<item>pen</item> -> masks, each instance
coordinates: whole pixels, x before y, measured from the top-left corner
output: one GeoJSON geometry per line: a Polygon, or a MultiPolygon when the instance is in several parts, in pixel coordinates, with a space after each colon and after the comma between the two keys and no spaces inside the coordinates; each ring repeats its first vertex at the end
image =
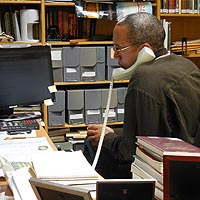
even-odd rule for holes
{"type": "Polygon", "coordinates": [[[20,139],[27,139],[27,137],[7,137],[3,140],[7,140],[20,139]]]}

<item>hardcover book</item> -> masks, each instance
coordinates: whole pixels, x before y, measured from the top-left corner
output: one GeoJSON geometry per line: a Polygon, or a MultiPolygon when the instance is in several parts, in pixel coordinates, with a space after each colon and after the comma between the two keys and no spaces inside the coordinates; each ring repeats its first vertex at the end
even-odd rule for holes
{"type": "Polygon", "coordinates": [[[144,161],[136,155],[134,160],[133,164],[139,167],[145,171],[158,181],[159,183],[163,184],[163,175],[164,174],[160,173],[144,161]]]}
{"type": "Polygon", "coordinates": [[[185,152],[196,153],[200,153],[200,148],[197,147],[182,140],[177,138],[161,137],[140,136],[139,136],[137,136],[137,143],[140,147],[140,145],[145,149],[147,149],[148,153],[152,152],[155,154],[159,155],[162,160],[163,157],[163,153],[166,152],[185,152]]]}
{"type": "MultiPolygon", "coordinates": [[[[135,175],[141,177],[143,179],[155,180],[154,178],[145,171],[139,167],[133,164],[131,166],[131,171],[133,174],[133,178],[135,178],[135,175]]],[[[155,199],[162,200],[163,200],[163,188],[162,184],[160,184],[157,180],[155,183],[155,199]]]]}
{"type": "Polygon", "coordinates": [[[162,174],[163,172],[163,162],[159,160],[154,157],[149,153],[142,148],[141,147],[137,147],[136,150],[136,155],[143,160],[149,165],[157,171],[162,174]]]}

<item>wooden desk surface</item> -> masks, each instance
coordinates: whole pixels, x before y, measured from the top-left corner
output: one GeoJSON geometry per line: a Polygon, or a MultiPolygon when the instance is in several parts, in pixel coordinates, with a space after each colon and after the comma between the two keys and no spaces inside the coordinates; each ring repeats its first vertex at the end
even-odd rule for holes
{"type": "Polygon", "coordinates": [[[37,137],[46,137],[47,140],[53,149],[54,150],[56,151],[58,149],[56,147],[48,135],[45,130],[41,125],[40,128],[40,129],[36,131],[37,137]]]}
{"type": "MultiPolygon", "coordinates": [[[[37,137],[46,137],[46,138],[50,145],[53,149],[54,150],[56,151],[57,149],[56,147],[46,132],[42,126],[40,126],[40,129],[36,131],[37,137]]],[[[0,178],[0,193],[5,192],[6,195],[11,196],[12,196],[12,192],[9,187],[7,181],[6,182],[5,178],[0,178]]]]}

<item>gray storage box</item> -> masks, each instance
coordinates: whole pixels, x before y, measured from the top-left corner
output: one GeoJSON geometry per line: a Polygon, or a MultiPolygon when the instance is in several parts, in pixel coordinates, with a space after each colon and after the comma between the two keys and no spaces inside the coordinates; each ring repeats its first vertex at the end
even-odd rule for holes
{"type": "Polygon", "coordinates": [[[66,119],[69,124],[80,124],[85,123],[84,118],[84,90],[67,90],[66,93],[66,119]]]}
{"type": "Polygon", "coordinates": [[[85,122],[86,124],[90,124],[95,123],[95,124],[102,123],[102,119],[101,104],[102,106],[101,99],[102,101],[101,93],[101,89],[87,89],[89,90],[85,90],[85,122]]]}
{"type": "Polygon", "coordinates": [[[107,51],[106,62],[107,66],[106,73],[106,78],[107,80],[111,80],[113,69],[118,68],[120,67],[118,63],[118,60],[114,58],[114,52],[112,48],[114,47],[110,46],[107,46],[107,51]]]}
{"type": "Polygon", "coordinates": [[[80,47],[76,47],[78,46],[74,47],[63,47],[62,55],[63,73],[64,81],[67,82],[80,81],[80,47]]]}
{"type": "Polygon", "coordinates": [[[48,125],[51,126],[63,126],[65,123],[65,91],[61,90],[57,90],[59,91],[55,92],[55,96],[56,100],[53,105],[49,106],[48,107],[48,125]]]}
{"type": "MultiPolygon", "coordinates": [[[[112,93],[111,99],[109,112],[108,117],[108,122],[116,122],[117,120],[117,106],[118,102],[117,97],[117,89],[115,88],[113,88],[112,93]]],[[[105,115],[105,111],[107,103],[108,97],[109,89],[102,89],[102,118],[103,116],[102,122],[104,119],[105,115]]]]}
{"type": "Polygon", "coordinates": [[[127,90],[127,88],[125,87],[119,87],[121,88],[117,88],[118,105],[117,108],[117,118],[119,122],[123,122],[124,120],[124,106],[125,98],[127,90]]]}
{"type": "Polygon", "coordinates": [[[53,74],[54,82],[63,82],[63,75],[62,60],[62,48],[51,48],[51,56],[52,62],[53,74]]]}
{"type": "Polygon", "coordinates": [[[80,58],[81,76],[81,81],[96,81],[105,80],[105,47],[80,47],[80,58]]]}

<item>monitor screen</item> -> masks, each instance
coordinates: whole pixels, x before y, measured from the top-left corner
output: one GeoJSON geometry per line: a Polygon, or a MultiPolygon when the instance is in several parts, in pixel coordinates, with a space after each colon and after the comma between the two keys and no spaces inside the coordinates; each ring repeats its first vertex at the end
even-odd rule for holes
{"type": "Polygon", "coordinates": [[[107,180],[103,180],[97,181],[96,186],[96,200],[134,200],[132,199],[139,200],[154,200],[155,188],[155,180],[153,179],[105,179],[107,180]]]}
{"type": "Polygon", "coordinates": [[[0,111],[15,106],[20,106],[43,103],[44,100],[52,98],[52,95],[47,87],[54,85],[53,77],[51,55],[50,46],[43,46],[17,47],[13,46],[11,47],[0,48],[0,111]]]}
{"type": "Polygon", "coordinates": [[[172,155],[164,156],[164,200],[189,200],[191,199],[195,200],[200,199],[200,192],[199,188],[200,182],[200,154],[196,155],[182,155],[178,156],[172,155]]]}

